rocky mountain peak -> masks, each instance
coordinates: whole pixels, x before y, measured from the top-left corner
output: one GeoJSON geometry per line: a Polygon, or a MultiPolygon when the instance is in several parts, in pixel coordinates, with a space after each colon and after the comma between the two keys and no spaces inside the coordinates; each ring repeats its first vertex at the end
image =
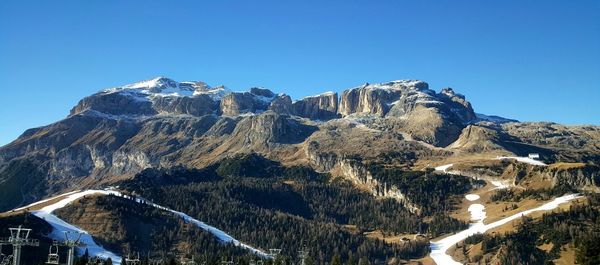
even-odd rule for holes
{"type": "Polygon", "coordinates": [[[391,81],[389,82],[376,85],[375,86],[383,87],[387,87],[399,89],[411,89],[420,91],[424,91],[429,89],[429,85],[425,82],[420,80],[394,80],[396,81],[391,81]]]}
{"type": "Polygon", "coordinates": [[[443,94],[444,94],[451,97],[451,96],[455,96],[456,94],[452,88],[448,87],[447,88],[443,88],[440,93],[443,94]]]}
{"type": "Polygon", "coordinates": [[[252,87],[249,92],[255,95],[262,96],[268,98],[274,98],[275,96],[275,94],[270,90],[265,88],[259,87],[252,87]]]}
{"type": "Polygon", "coordinates": [[[164,89],[169,88],[177,87],[178,83],[175,81],[169,78],[163,77],[157,77],[152,79],[139,82],[123,86],[122,88],[131,89],[146,89],[155,92],[159,92],[164,89]]]}

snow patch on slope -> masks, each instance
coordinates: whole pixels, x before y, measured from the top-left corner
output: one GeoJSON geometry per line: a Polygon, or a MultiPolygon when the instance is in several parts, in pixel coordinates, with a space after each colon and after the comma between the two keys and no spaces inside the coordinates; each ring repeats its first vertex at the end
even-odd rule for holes
{"type": "Polygon", "coordinates": [[[479,195],[475,194],[468,194],[464,197],[469,201],[474,201],[479,199],[480,197],[479,195]]]}
{"type": "Polygon", "coordinates": [[[118,87],[104,90],[103,93],[118,93],[127,94],[141,100],[146,100],[158,97],[190,97],[205,94],[210,96],[215,100],[219,100],[227,94],[232,92],[224,86],[220,86],[213,88],[201,81],[197,81],[177,82],[171,79],[163,77],[157,77],[152,79],[118,87]]]}
{"type": "Polygon", "coordinates": [[[474,208],[468,207],[472,218],[478,221],[472,224],[471,224],[469,228],[452,235],[444,238],[438,241],[434,241],[430,242],[431,251],[430,256],[438,265],[445,265],[447,264],[458,265],[462,263],[454,261],[450,255],[446,254],[446,251],[457,243],[476,233],[483,233],[488,230],[492,229],[510,222],[523,216],[539,211],[547,211],[557,208],[559,205],[581,197],[577,194],[570,194],[559,197],[536,208],[526,210],[492,223],[488,224],[484,224],[483,222],[485,218],[485,206],[472,206],[475,205],[481,205],[479,204],[470,205],[474,208]]]}
{"type": "Polygon", "coordinates": [[[53,239],[58,240],[64,240],[64,231],[77,232],[82,233],[81,241],[87,245],[79,248],[80,253],[84,252],[86,248],[91,256],[97,256],[104,259],[111,258],[114,264],[121,264],[121,257],[114,253],[105,249],[96,243],[88,232],[78,227],[68,223],[53,214],[55,210],[62,208],[71,203],[85,196],[92,195],[114,195],[134,200],[139,203],[145,203],[159,209],[171,212],[186,221],[192,223],[198,227],[212,234],[222,242],[226,243],[230,243],[250,251],[255,254],[265,258],[271,258],[268,254],[263,251],[243,243],[217,228],[195,219],[184,213],[150,202],[145,199],[137,197],[132,197],[113,190],[87,190],[83,191],[75,191],[37,202],[14,210],[20,210],[29,208],[58,198],[63,198],[57,201],[31,213],[36,216],[45,220],[53,227],[53,230],[48,236],[53,239]]]}
{"type": "Polygon", "coordinates": [[[447,173],[447,171],[451,166],[452,168],[453,164],[448,164],[444,165],[436,167],[435,168],[436,171],[441,171],[445,173],[447,173]]]}
{"type": "MultiPolygon", "coordinates": [[[[75,192],[67,193],[64,198],[52,204],[46,206],[36,211],[32,211],[32,214],[48,222],[53,228],[52,232],[48,236],[53,239],[61,241],[65,239],[64,234],[65,231],[82,233],[81,242],[86,245],[82,247],[78,247],[79,252],[83,253],[86,248],[91,256],[97,256],[104,259],[111,258],[114,264],[121,264],[121,257],[114,253],[105,249],[96,243],[88,232],[81,229],[62,220],[52,213],[57,209],[62,208],[76,200],[88,195],[101,193],[106,195],[109,191],[89,190],[81,192],[75,192]]],[[[43,202],[38,202],[23,208],[27,208],[43,202]]]]}
{"type": "Polygon", "coordinates": [[[326,91],[328,92],[325,92],[315,95],[308,96],[304,97],[305,99],[308,98],[315,98],[325,96],[331,96],[335,95],[335,92],[331,91],[326,91]]]}
{"type": "Polygon", "coordinates": [[[526,157],[505,156],[500,156],[502,157],[498,157],[495,159],[502,160],[515,160],[519,162],[525,163],[538,166],[546,166],[548,165],[540,161],[526,157]]]}

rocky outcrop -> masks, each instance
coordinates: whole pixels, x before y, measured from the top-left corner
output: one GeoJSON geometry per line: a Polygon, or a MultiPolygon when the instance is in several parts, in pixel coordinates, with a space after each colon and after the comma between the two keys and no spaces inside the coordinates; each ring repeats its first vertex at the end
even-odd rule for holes
{"type": "Polygon", "coordinates": [[[328,172],[332,170],[336,166],[338,162],[338,155],[332,152],[328,152],[324,153],[319,152],[319,143],[316,141],[310,141],[307,146],[305,150],[305,154],[309,161],[311,165],[316,171],[321,172],[328,172]]]}
{"type": "Polygon", "coordinates": [[[272,112],[266,112],[262,114],[247,117],[240,121],[232,133],[232,137],[237,141],[244,145],[269,144],[269,143],[286,144],[292,144],[301,142],[318,129],[313,126],[303,124],[287,115],[282,115],[272,112]]]}
{"type": "Polygon", "coordinates": [[[455,91],[451,88],[443,88],[437,96],[445,103],[452,113],[456,115],[463,123],[467,123],[473,121],[477,118],[475,113],[470,103],[466,100],[464,95],[453,92],[455,91]]]}
{"type": "Polygon", "coordinates": [[[390,109],[403,96],[406,98],[411,97],[410,92],[415,90],[420,96],[435,93],[428,89],[428,84],[424,82],[415,80],[401,80],[387,83],[371,85],[368,83],[360,87],[350,89],[343,92],[340,101],[339,113],[344,116],[352,114],[367,114],[379,116],[385,116],[390,109]]]}
{"type": "Polygon", "coordinates": [[[210,96],[202,94],[204,95],[200,95],[192,97],[158,97],[152,100],[152,106],[158,113],[181,114],[186,114],[196,116],[201,116],[209,114],[217,114],[219,110],[219,102],[214,100],[210,96]]]}
{"type": "Polygon", "coordinates": [[[543,175],[545,179],[549,179],[554,187],[564,185],[571,187],[575,187],[581,190],[592,192],[600,192],[600,167],[593,165],[578,163],[558,163],[550,166],[544,170],[543,175]]]}
{"type": "Polygon", "coordinates": [[[470,105],[462,95],[456,93],[451,89],[444,89],[439,94],[428,88],[428,84],[424,82],[415,80],[401,80],[387,83],[371,85],[367,84],[363,86],[344,91],[341,98],[339,112],[342,116],[355,115],[369,115],[379,117],[400,118],[399,124],[403,123],[402,130],[411,135],[415,139],[437,146],[445,147],[456,140],[464,126],[477,118],[470,105]]]}
{"type": "Polygon", "coordinates": [[[281,95],[276,96],[271,103],[268,109],[276,113],[281,114],[286,114],[290,115],[294,113],[293,105],[292,100],[290,96],[283,94],[279,94],[281,95]]]}
{"type": "Polygon", "coordinates": [[[274,100],[275,96],[272,92],[266,89],[253,88],[250,92],[234,92],[227,95],[222,98],[220,104],[221,113],[224,115],[233,116],[245,113],[252,113],[261,112],[267,110],[272,101],[274,100]]]}
{"type": "Polygon", "coordinates": [[[338,165],[342,176],[352,182],[356,185],[365,187],[370,190],[373,196],[387,198],[391,198],[396,200],[399,202],[410,211],[416,214],[420,214],[421,210],[418,206],[412,203],[402,192],[397,186],[391,185],[388,187],[387,183],[381,183],[376,179],[372,175],[366,167],[361,162],[350,159],[341,159],[338,165]]]}
{"type": "Polygon", "coordinates": [[[270,99],[275,97],[275,94],[271,91],[268,89],[256,87],[252,87],[250,90],[250,93],[254,95],[270,99]]]}
{"type": "Polygon", "coordinates": [[[85,98],[78,102],[78,104],[70,110],[70,115],[81,113],[86,110],[95,110],[102,113],[114,115],[150,115],[157,114],[157,112],[153,107],[151,102],[147,100],[141,99],[141,95],[134,92],[125,94],[121,93],[109,93],[101,92],[85,98]]]}
{"type": "Polygon", "coordinates": [[[337,93],[329,92],[314,96],[306,97],[293,103],[293,114],[301,117],[318,120],[327,120],[335,118],[339,115],[337,114],[338,104],[338,97],[337,93]]]}
{"type": "Polygon", "coordinates": [[[501,145],[501,139],[500,132],[492,128],[485,127],[474,125],[469,125],[463,129],[461,134],[459,138],[448,147],[452,149],[457,149],[466,152],[470,152],[474,153],[481,152],[487,152],[499,150],[504,150],[501,145]]]}

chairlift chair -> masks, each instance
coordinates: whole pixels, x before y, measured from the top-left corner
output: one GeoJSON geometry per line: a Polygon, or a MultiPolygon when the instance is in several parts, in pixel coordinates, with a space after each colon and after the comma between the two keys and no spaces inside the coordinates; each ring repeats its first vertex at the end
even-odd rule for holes
{"type": "Polygon", "coordinates": [[[54,244],[50,246],[49,250],[48,259],[46,263],[47,264],[54,265],[58,265],[59,263],[58,245],[56,244],[54,244]]]}

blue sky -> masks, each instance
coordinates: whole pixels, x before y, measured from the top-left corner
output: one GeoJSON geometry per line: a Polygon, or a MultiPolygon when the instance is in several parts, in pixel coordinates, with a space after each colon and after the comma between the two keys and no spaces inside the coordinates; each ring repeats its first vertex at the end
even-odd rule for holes
{"type": "Polygon", "coordinates": [[[244,90],[252,86],[263,86],[297,98],[329,90],[338,91],[368,82],[373,83],[399,79],[419,79],[427,81],[434,90],[449,86],[468,97],[477,112],[504,116],[526,121],[553,121],[569,124],[600,124],[600,1],[326,1],[141,1],[5,1],[0,1],[0,146],[12,141],[26,129],[45,125],[64,118],[79,99],[102,89],[160,76],[167,76],[179,81],[201,80],[213,85],[223,84],[234,90],[244,90]]]}

